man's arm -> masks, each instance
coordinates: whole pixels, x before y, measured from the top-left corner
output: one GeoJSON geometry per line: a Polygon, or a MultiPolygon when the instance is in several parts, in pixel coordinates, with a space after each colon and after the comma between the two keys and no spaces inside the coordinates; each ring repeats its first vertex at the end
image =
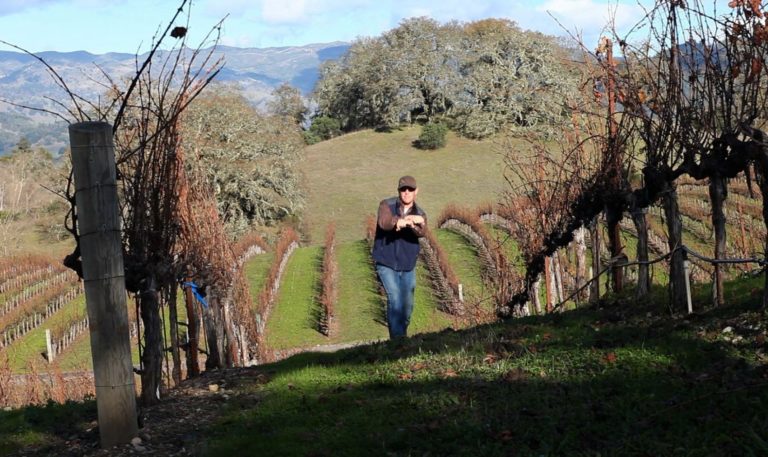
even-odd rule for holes
{"type": "Polygon", "coordinates": [[[396,215],[393,215],[388,204],[386,200],[383,200],[380,204],[378,210],[377,219],[377,223],[380,228],[385,231],[392,231],[400,224],[402,219],[396,215]]]}

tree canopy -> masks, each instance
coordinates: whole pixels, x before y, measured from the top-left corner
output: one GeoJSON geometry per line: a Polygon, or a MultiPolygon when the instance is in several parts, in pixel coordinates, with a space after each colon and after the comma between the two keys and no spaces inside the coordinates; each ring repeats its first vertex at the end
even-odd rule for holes
{"type": "Polygon", "coordinates": [[[396,28],[374,38],[362,38],[353,43],[346,55],[338,61],[330,61],[321,68],[321,76],[312,95],[318,106],[316,115],[338,119],[345,131],[363,128],[393,128],[401,123],[447,121],[458,133],[468,137],[481,138],[493,135],[504,127],[548,129],[566,119],[563,95],[575,92],[578,79],[567,62],[567,54],[554,38],[539,33],[524,31],[513,22],[502,19],[489,19],[467,23],[450,22],[442,25],[432,19],[422,17],[405,20],[396,28]]]}
{"type": "Polygon", "coordinates": [[[184,147],[196,155],[215,192],[219,211],[231,234],[241,234],[251,224],[268,225],[289,216],[294,215],[303,207],[304,199],[300,189],[298,169],[294,168],[304,144],[296,118],[289,115],[268,116],[261,114],[239,93],[214,89],[195,100],[190,106],[184,117],[184,147]]]}

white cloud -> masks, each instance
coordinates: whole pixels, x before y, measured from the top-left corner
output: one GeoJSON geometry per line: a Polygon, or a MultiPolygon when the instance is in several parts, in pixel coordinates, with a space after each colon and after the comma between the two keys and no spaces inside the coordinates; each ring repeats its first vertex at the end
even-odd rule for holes
{"type": "Polygon", "coordinates": [[[639,5],[634,4],[607,2],[592,0],[548,0],[535,9],[543,13],[550,13],[569,31],[581,30],[594,31],[603,29],[612,21],[618,31],[634,24],[643,18],[643,10],[639,5]]]}
{"type": "Polygon", "coordinates": [[[22,12],[28,10],[41,7],[47,4],[52,4],[57,3],[61,0],[0,0],[0,16],[9,15],[22,12]]]}
{"type": "Polygon", "coordinates": [[[306,0],[286,0],[282,1],[263,1],[261,11],[263,20],[269,23],[299,23],[304,21],[308,16],[308,6],[306,0]]]}
{"type": "Polygon", "coordinates": [[[247,14],[255,8],[252,1],[248,0],[215,0],[211,1],[207,0],[202,0],[193,5],[193,15],[196,8],[201,8],[204,13],[216,17],[221,17],[225,15],[229,15],[232,17],[239,17],[247,14]]]}
{"type": "Polygon", "coordinates": [[[223,46],[238,47],[246,48],[253,47],[258,47],[259,43],[253,43],[253,36],[249,34],[232,35],[228,35],[224,34],[221,39],[221,43],[223,46]]]}

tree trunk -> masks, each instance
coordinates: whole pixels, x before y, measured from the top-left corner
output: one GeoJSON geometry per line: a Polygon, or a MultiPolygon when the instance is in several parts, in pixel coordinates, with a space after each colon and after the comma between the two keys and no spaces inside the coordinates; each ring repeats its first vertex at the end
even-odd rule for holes
{"type": "Polygon", "coordinates": [[[208,306],[203,309],[203,317],[208,347],[208,355],[205,364],[206,369],[209,370],[216,368],[224,368],[222,344],[223,334],[220,330],[220,317],[217,311],[217,303],[211,289],[207,298],[208,306]]]}
{"type": "Polygon", "coordinates": [[[230,297],[228,296],[221,302],[222,316],[222,322],[226,338],[225,349],[225,358],[227,367],[233,367],[237,365],[239,358],[238,356],[239,352],[238,348],[239,342],[234,330],[231,315],[230,297]]]}
{"type": "Polygon", "coordinates": [[[613,261],[611,264],[611,280],[614,293],[620,292],[623,287],[623,266],[617,261],[623,254],[623,247],[621,241],[621,237],[620,222],[622,218],[622,214],[621,210],[610,205],[605,210],[609,242],[609,247],[610,255],[613,261]]]}
{"type": "MultiPolygon", "coordinates": [[[[762,209],[764,224],[766,228],[766,236],[763,240],[763,247],[764,257],[768,259],[768,159],[764,156],[762,161],[755,164],[755,169],[757,180],[759,184],[762,196],[762,209]]],[[[768,268],[766,268],[764,273],[765,277],[762,300],[762,308],[764,309],[768,308],[768,268]]]]}
{"type": "MultiPolygon", "coordinates": [[[[726,257],[726,217],[723,209],[725,200],[727,197],[727,187],[725,179],[722,176],[717,175],[710,177],[709,190],[709,194],[712,207],[712,220],[715,237],[715,259],[722,259],[726,257]]],[[[715,289],[714,297],[716,306],[722,306],[724,302],[723,288],[724,280],[725,266],[720,264],[714,264],[714,277],[713,286],[715,289]]]]}
{"type": "MultiPolygon", "coordinates": [[[[597,217],[589,226],[590,232],[592,255],[592,262],[593,274],[599,275],[602,270],[600,254],[600,232],[597,217]]],[[[590,301],[595,302],[600,299],[600,278],[598,277],[592,282],[590,296],[590,301]]]]}
{"type": "Polygon", "coordinates": [[[177,289],[176,285],[171,286],[169,291],[168,308],[169,312],[170,342],[173,363],[172,374],[172,378],[176,386],[180,385],[182,376],[181,369],[180,345],[178,327],[177,302],[177,289]]]}
{"type": "Polygon", "coordinates": [[[664,210],[668,234],[668,245],[671,253],[673,252],[670,259],[670,306],[673,311],[677,311],[684,312],[687,308],[685,277],[684,267],[685,253],[677,248],[682,247],[682,224],[675,183],[668,183],[667,191],[662,193],[662,202],[664,210]]]}
{"type": "Polygon", "coordinates": [[[151,275],[146,282],[146,288],[140,293],[140,310],[142,321],[144,325],[144,339],[145,347],[142,359],[143,371],[141,377],[142,384],[141,397],[142,403],[146,406],[158,403],[160,399],[159,393],[162,382],[162,361],[163,357],[162,336],[162,327],[160,318],[159,301],[157,289],[157,279],[151,275]]]}
{"type": "MultiPolygon", "coordinates": [[[[199,320],[198,307],[193,294],[191,287],[185,287],[185,301],[187,313],[188,329],[188,344],[186,356],[187,360],[187,378],[194,377],[200,375],[199,366],[198,354],[199,344],[199,320]]],[[[187,277],[186,282],[191,282],[191,278],[187,277]]]]}
{"type": "MultiPolygon", "coordinates": [[[[214,323],[217,337],[214,343],[217,349],[219,368],[226,368],[228,363],[227,338],[225,322],[222,304],[219,298],[217,290],[213,289],[209,294],[210,299],[209,304],[212,309],[215,316],[214,323]]],[[[211,343],[209,340],[209,346],[211,343]]]]}
{"type": "MultiPolygon", "coordinates": [[[[648,262],[648,229],[645,209],[635,209],[630,213],[637,232],[637,249],[636,254],[638,262],[648,262]]],[[[637,286],[636,291],[636,298],[641,299],[646,298],[650,290],[650,282],[649,265],[644,263],[640,263],[638,270],[637,286]]]]}

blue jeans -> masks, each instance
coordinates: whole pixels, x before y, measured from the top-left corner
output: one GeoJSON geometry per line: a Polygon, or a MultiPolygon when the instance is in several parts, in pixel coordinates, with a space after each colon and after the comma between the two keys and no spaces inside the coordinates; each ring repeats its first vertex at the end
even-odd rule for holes
{"type": "Polygon", "coordinates": [[[397,271],[378,263],[375,268],[387,294],[387,320],[390,338],[404,337],[407,333],[407,329],[413,309],[414,303],[415,279],[415,270],[405,271],[397,271]]]}

